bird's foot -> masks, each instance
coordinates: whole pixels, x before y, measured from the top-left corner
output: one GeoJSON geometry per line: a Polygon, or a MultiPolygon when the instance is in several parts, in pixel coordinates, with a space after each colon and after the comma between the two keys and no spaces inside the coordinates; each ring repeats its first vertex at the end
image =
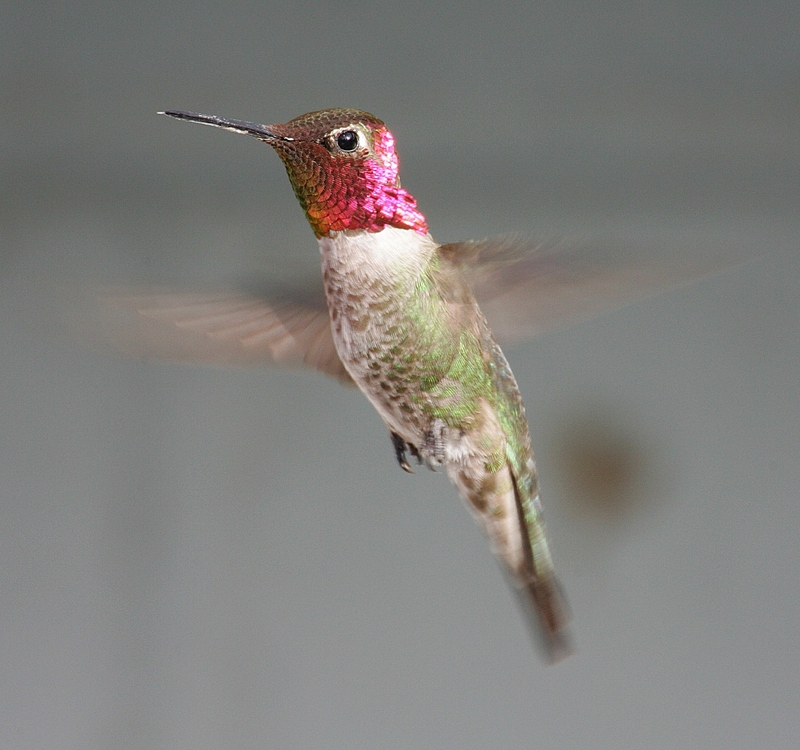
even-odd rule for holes
{"type": "Polygon", "coordinates": [[[407,451],[417,459],[418,464],[421,464],[422,460],[418,450],[414,445],[408,443],[398,434],[394,432],[390,432],[390,434],[395,453],[396,458],[401,468],[408,473],[414,473],[412,468],[407,458],[407,451]]]}

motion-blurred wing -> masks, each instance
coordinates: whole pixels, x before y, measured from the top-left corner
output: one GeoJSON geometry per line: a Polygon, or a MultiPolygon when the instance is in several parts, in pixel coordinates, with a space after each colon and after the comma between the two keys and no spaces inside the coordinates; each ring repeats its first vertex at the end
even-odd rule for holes
{"type": "Polygon", "coordinates": [[[313,295],[282,292],[259,294],[230,291],[211,293],[189,293],[145,290],[111,289],[103,289],[98,296],[101,335],[118,347],[135,356],[164,358],[186,362],[247,366],[269,364],[312,367],[347,384],[353,383],[337,354],[332,336],[328,311],[322,291],[313,295]]]}
{"type": "Polygon", "coordinates": [[[543,243],[511,236],[502,236],[446,245],[440,248],[443,257],[461,267],[497,338],[503,342],[535,336],[557,326],[584,320],[732,266],[756,254],[728,247],[673,249],[666,251],[645,250],[646,244],[628,246],[611,241],[543,243]]]}

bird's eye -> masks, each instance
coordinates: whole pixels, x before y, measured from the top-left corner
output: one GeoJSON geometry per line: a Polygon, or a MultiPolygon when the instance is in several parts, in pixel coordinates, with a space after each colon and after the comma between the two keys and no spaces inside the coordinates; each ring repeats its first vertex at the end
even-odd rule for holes
{"type": "Polygon", "coordinates": [[[336,143],[339,148],[340,149],[345,152],[351,152],[356,150],[359,144],[359,137],[357,132],[353,130],[344,130],[336,136],[336,143]]]}

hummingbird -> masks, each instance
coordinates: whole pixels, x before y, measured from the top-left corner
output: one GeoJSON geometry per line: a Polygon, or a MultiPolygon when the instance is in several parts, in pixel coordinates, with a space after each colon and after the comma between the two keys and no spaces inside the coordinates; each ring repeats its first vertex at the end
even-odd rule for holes
{"type": "Polygon", "coordinates": [[[646,265],[617,243],[571,247],[544,244],[513,236],[440,244],[433,239],[415,199],[401,186],[395,139],[382,120],[361,110],[340,108],[307,113],[284,124],[268,125],[172,109],[158,114],[248,135],[271,146],[282,161],[296,196],[318,241],[323,279],[300,293],[243,294],[238,292],[107,294],[110,307],[134,308],[138,320],[168,321],[182,335],[176,339],[159,331],[135,332],[136,322],[103,323],[117,344],[130,352],[188,360],[244,364],[267,362],[308,366],[361,390],[386,424],[396,461],[404,471],[412,472],[412,461],[447,474],[490,544],[550,662],[572,653],[569,610],[556,575],[544,520],[538,475],[525,411],[517,382],[484,313],[504,340],[540,333],[566,320],[581,320],[730,264],[729,259],[707,259],[695,252],[676,263],[646,265]]]}
{"type": "MultiPolygon", "coordinates": [[[[361,110],[339,108],[307,113],[284,124],[266,125],[182,111],[164,111],[167,116],[249,135],[271,146],[282,160],[295,194],[318,241],[328,318],[308,336],[308,319],[295,321],[306,336],[299,345],[291,331],[292,345],[306,347],[303,357],[312,366],[358,387],[373,405],[387,427],[398,464],[411,473],[409,457],[433,469],[443,468],[478,523],[514,587],[531,603],[548,655],[555,660],[569,652],[568,611],[555,571],[543,517],[538,477],[523,402],[512,372],[460,268],[477,249],[472,243],[441,245],[434,240],[414,197],[400,185],[395,139],[381,119],[361,110]]],[[[230,309],[240,337],[259,333],[266,321],[230,309]]]]}

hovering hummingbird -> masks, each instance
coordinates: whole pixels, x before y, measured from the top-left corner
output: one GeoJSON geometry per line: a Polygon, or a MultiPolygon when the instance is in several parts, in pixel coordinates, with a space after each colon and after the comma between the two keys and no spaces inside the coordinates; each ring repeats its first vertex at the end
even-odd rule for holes
{"type": "MultiPolygon", "coordinates": [[[[544,524],[538,480],[523,403],[514,377],[460,268],[476,247],[470,243],[440,246],[429,234],[427,223],[411,194],[401,187],[394,138],[381,119],[354,109],[332,109],[306,114],[283,124],[270,126],[179,111],[163,112],[169,116],[249,135],[272,146],[283,162],[294,191],[318,240],[329,319],[305,343],[304,360],[324,372],[355,384],[375,407],[388,428],[397,461],[405,471],[412,471],[408,455],[431,468],[443,468],[472,512],[513,582],[533,602],[551,656],[565,655],[568,612],[555,573],[544,524]]],[[[239,325],[239,336],[250,335],[265,324],[248,316],[228,322],[239,325]]],[[[307,319],[298,328],[307,329],[307,319]]]]}
{"type": "MultiPolygon", "coordinates": [[[[508,237],[439,245],[430,235],[425,218],[411,194],[401,187],[393,135],[379,118],[355,109],[331,109],[303,115],[284,124],[266,125],[181,111],[159,113],[248,135],[271,145],[283,162],[297,198],[317,239],[321,255],[324,295],[172,294],[131,296],[126,302],[141,314],[202,334],[201,346],[169,343],[160,353],[179,358],[243,363],[267,360],[305,364],[360,389],[377,410],[388,429],[397,462],[404,471],[412,472],[410,458],[433,469],[443,468],[488,539],[525,609],[530,612],[551,661],[570,654],[569,614],[555,571],[545,528],[538,479],[525,412],[517,383],[475,297],[485,300],[484,309],[504,309],[500,327],[503,337],[535,333],[567,318],[583,318],[708,271],[717,264],[682,263],[669,269],[620,264],[614,252],[566,253],[508,237]]],[[[147,354],[159,348],[148,342],[147,354]]]]}

